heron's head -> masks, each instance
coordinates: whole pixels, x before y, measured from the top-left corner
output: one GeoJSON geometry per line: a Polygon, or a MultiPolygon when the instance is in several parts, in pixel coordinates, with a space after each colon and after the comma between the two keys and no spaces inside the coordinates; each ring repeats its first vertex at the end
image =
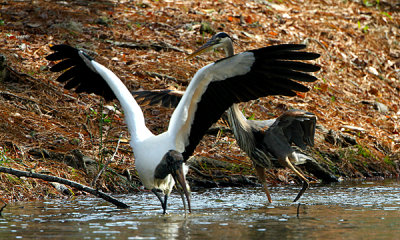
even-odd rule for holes
{"type": "Polygon", "coordinates": [[[224,48],[227,53],[228,49],[232,48],[233,42],[233,40],[227,33],[223,32],[219,32],[211,37],[207,42],[187,57],[187,59],[189,59],[201,54],[212,50],[218,48],[224,48]]]}
{"type": "MultiPolygon", "coordinates": [[[[181,153],[175,150],[169,150],[164,156],[162,160],[156,169],[155,174],[155,178],[163,179],[169,175],[167,174],[171,174],[175,182],[176,186],[181,194],[183,200],[184,202],[184,197],[182,195],[182,190],[186,198],[188,204],[189,212],[191,212],[190,195],[188,186],[186,180],[186,172],[184,168],[184,159],[181,153]]],[[[186,211],[186,206],[185,202],[183,203],[186,211]]]]}

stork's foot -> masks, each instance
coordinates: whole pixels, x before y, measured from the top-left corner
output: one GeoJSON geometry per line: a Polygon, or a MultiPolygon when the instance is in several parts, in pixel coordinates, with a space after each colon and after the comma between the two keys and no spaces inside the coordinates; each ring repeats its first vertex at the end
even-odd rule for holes
{"type": "Polygon", "coordinates": [[[307,189],[309,186],[309,185],[308,181],[303,181],[303,186],[301,190],[296,197],[293,202],[296,202],[303,194],[307,189]]]}
{"type": "Polygon", "coordinates": [[[159,200],[163,209],[163,213],[164,215],[167,214],[167,203],[168,195],[164,195],[164,199],[163,200],[161,191],[155,188],[151,190],[156,196],[159,200]]]}

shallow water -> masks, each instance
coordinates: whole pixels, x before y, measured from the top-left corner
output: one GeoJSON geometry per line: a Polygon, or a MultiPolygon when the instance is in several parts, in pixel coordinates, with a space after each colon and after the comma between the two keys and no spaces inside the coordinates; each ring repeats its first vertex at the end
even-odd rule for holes
{"type": "Polygon", "coordinates": [[[0,239],[140,239],[203,239],[207,238],[220,239],[360,239],[400,239],[400,184],[397,180],[383,182],[355,182],[335,184],[327,186],[311,186],[300,200],[299,215],[297,216],[298,203],[291,203],[299,190],[297,186],[270,187],[273,203],[269,205],[261,188],[234,188],[212,189],[192,193],[192,213],[185,218],[180,197],[175,194],[170,197],[169,214],[164,216],[158,201],[150,192],[119,196],[119,199],[130,205],[131,209],[119,209],[100,199],[92,198],[69,200],[56,200],[13,204],[6,207],[0,220],[0,239]]]}

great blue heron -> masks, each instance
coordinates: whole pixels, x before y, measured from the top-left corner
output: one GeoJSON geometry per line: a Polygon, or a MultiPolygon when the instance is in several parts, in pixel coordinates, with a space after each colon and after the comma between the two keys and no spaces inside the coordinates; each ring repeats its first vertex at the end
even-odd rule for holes
{"type": "MultiPolygon", "coordinates": [[[[234,104],[227,110],[228,121],[239,146],[251,159],[255,168],[257,176],[263,187],[269,202],[272,202],[266,181],[265,168],[271,168],[277,160],[281,166],[290,168],[294,173],[302,179],[303,183],[303,187],[296,197],[294,201],[298,200],[309,186],[308,180],[304,176],[291,162],[298,162],[296,153],[291,145],[293,143],[302,149],[305,149],[307,145],[313,146],[316,122],[316,116],[312,113],[297,109],[289,110],[284,113],[274,121],[267,121],[247,120],[240,110],[238,104],[234,104]]],[[[166,90],[154,90],[152,91],[140,91],[132,92],[136,99],[141,103],[148,103],[151,105],[160,103],[166,107],[175,107],[184,93],[180,91],[166,90]]],[[[189,58],[193,57],[216,48],[223,48],[227,57],[232,56],[234,53],[232,40],[228,34],[222,32],[216,34],[202,46],[187,57],[189,58]]],[[[275,74],[286,74],[285,66],[287,63],[282,62],[283,66],[275,65],[268,66],[275,70],[275,74]]],[[[319,68],[313,65],[310,69],[308,65],[302,68],[303,64],[298,62],[298,70],[305,71],[315,71],[319,68]]]]}
{"type": "MultiPolygon", "coordinates": [[[[320,54],[300,51],[306,45],[292,44],[286,44],[267,47],[244,52],[210,64],[197,71],[187,88],[185,93],[171,117],[167,132],[155,135],[146,127],[143,112],[123,82],[111,71],[91,58],[82,51],[67,45],[57,45],[50,47],[55,52],[45,58],[52,61],[63,60],[52,67],[51,71],[57,72],[67,70],[56,79],[60,82],[66,82],[63,88],[74,89],[78,93],[82,92],[93,93],[103,96],[107,100],[117,98],[122,107],[131,137],[130,143],[134,153],[136,170],[144,186],[152,191],[160,200],[164,214],[167,209],[167,199],[175,183],[182,188],[186,198],[190,212],[190,196],[185,176],[187,169],[185,163],[207,130],[232,104],[256,99],[260,97],[276,94],[290,96],[296,95],[295,91],[305,92],[310,89],[292,80],[311,82],[318,78],[298,71],[316,71],[320,68],[308,63],[302,63],[296,60],[312,60],[318,58],[320,54]],[[269,66],[279,65],[285,70],[281,73],[269,66]]],[[[181,193],[184,206],[186,210],[183,194],[181,193]]]]}

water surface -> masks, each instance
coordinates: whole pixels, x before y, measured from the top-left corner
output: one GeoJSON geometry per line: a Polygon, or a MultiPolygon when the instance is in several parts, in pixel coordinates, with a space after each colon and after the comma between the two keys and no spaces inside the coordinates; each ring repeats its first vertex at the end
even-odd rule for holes
{"type": "Polygon", "coordinates": [[[192,193],[192,213],[185,217],[180,197],[174,193],[170,198],[169,214],[164,216],[159,203],[153,194],[145,192],[136,194],[119,196],[120,200],[130,205],[131,209],[119,209],[100,199],[94,198],[18,203],[7,206],[0,218],[0,239],[144,239],[203,239],[207,238],[222,239],[400,239],[400,184],[397,180],[383,182],[356,182],[335,184],[327,186],[311,186],[300,200],[300,206],[292,201],[299,190],[299,186],[270,187],[273,203],[268,205],[266,197],[260,188],[234,188],[210,189],[192,193]]]}

